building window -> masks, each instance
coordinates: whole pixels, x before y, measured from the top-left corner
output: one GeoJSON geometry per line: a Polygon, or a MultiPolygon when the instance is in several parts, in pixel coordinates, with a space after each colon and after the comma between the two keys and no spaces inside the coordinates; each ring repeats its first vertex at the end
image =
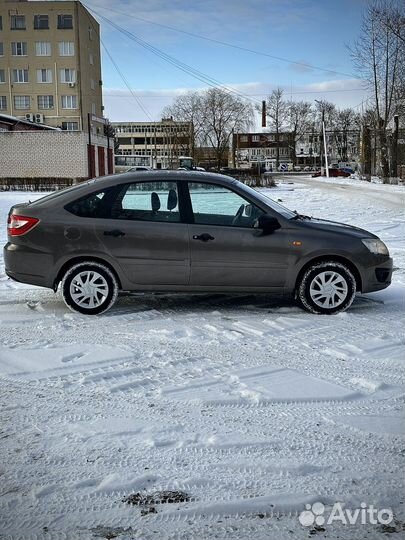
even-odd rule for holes
{"type": "Polygon", "coordinates": [[[24,31],[26,27],[25,24],[25,16],[23,15],[12,15],[11,18],[11,29],[14,30],[19,30],[24,29],[24,31]]]}
{"type": "Polygon", "coordinates": [[[59,42],[59,55],[62,56],[74,56],[74,43],[72,42],[59,42]]]}
{"type": "Polygon", "coordinates": [[[76,74],[74,69],[61,69],[60,72],[60,82],[63,83],[75,83],[76,81],[76,74]]]}
{"type": "Polygon", "coordinates": [[[92,53],[89,53],[89,62],[92,66],[94,63],[94,58],[92,53]]]}
{"type": "Polygon", "coordinates": [[[241,143],[242,142],[248,142],[248,136],[246,135],[240,135],[239,139],[241,143]]]}
{"type": "Polygon", "coordinates": [[[91,111],[94,116],[96,113],[96,105],[97,104],[93,103],[91,105],[91,111]]]}
{"type": "Polygon", "coordinates": [[[37,42],[35,43],[36,51],[36,56],[51,56],[51,43],[49,42],[37,42]]]}
{"type": "Polygon", "coordinates": [[[12,42],[11,45],[11,51],[13,56],[26,56],[27,54],[27,43],[25,42],[12,42]]]}
{"type": "Polygon", "coordinates": [[[30,109],[30,96],[14,96],[14,108],[18,110],[30,109]]]}
{"type": "Polygon", "coordinates": [[[4,69],[0,69],[0,83],[5,83],[5,71],[4,69]]]}
{"type": "Polygon", "coordinates": [[[4,51],[3,42],[0,42],[0,56],[3,56],[4,55],[4,51]]]}
{"type": "Polygon", "coordinates": [[[94,79],[90,79],[90,86],[92,90],[95,90],[95,83],[94,79]]]}
{"type": "Polygon", "coordinates": [[[38,98],[38,109],[42,110],[47,109],[53,109],[54,107],[54,99],[52,95],[39,95],[38,98]]]}
{"type": "Polygon", "coordinates": [[[65,109],[76,109],[77,107],[77,96],[71,95],[67,95],[69,96],[62,96],[62,108],[65,109]]]}
{"type": "Polygon", "coordinates": [[[57,24],[58,29],[73,29],[73,16],[71,15],[58,15],[58,26],[57,24]]]}
{"type": "Polygon", "coordinates": [[[27,83],[29,82],[28,77],[28,69],[14,69],[12,70],[13,78],[13,82],[16,83],[27,83]]]}
{"type": "Polygon", "coordinates": [[[78,122],[62,122],[62,130],[73,131],[78,131],[79,127],[79,126],[78,122]]]}
{"type": "Polygon", "coordinates": [[[0,16],[0,30],[4,29],[3,28],[2,21],[2,16],[0,16]]]}
{"type": "Polygon", "coordinates": [[[6,96],[0,96],[0,110],[6,110],[7,108],[7,100],[6,96]]]}
{"type": "Polygon", "coordinates": [[[252,142],[260,142],[260,135],[252,135],[252,142]]]}
{"type": "Polygon", "coordinates": [[[91,42],[93,39],[93,29],[92,27],[88,27],[89,39],[91,42]]]}
{"type": "Polygon", "coordinates": [[[37,82],[40,83],[52,83],[52,70],[50,69],[38,69],[37,72],[37,82]]]}
{"type": "Polygon", "coordinates": [[[49,19],[48,15],[35,15],[34,18],[34,29],[49,29],[49,19]]]}

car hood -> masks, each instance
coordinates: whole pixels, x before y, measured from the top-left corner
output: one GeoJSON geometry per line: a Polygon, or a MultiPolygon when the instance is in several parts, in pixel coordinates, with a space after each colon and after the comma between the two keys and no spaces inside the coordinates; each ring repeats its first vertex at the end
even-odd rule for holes
{"type": "Polygon", "coordinates": [[[328,231],[333,233],[344,234],[352,237],[363,238],[373,238],[377,239],[377,236],[364,229],[347,224],[342,223],[323,219],[315,218],[299,220],[296,221],[306,228],[316,229],[324,231],[328,231]]]}

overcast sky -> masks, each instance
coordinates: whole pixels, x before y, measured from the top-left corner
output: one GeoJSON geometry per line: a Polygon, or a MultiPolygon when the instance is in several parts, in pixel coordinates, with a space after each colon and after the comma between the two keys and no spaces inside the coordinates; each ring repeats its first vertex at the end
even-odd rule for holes
{"type": "Polygon", "coordinates": [[[366,0],[208,0],[201,1],[174,0],[170,2],[159,0],[93,0],[84,2],[101,24],[105,115],[113,121],[160,119],[162,107],[172,102],[174,96],[190,89],[207,88],[206,83],[177,68],[150,51],[147,47],[152,46],[220,83],[250,97],[255,102],[260,102],[276,87],[284,88],[287,99],[328,99],[340,107],[351,106],[361,108],[361,103],[367,96],[363,82],[357,78],[347,47],[358,35],[362,12],[366,5],[366,0]],[[103,16],[133,35],[132,40],[99,16],[103,16]],[[240,48],[235,48],[197,37],[197,35],[231,44],[240,48]],[[264,53],[266,56],[242,50],[244,48],[264,53]],[[298,63],[313,65],[324,70],[312,68],[298,63]],[[145,41],[144,46],[137,43],[136,38],[145,41]],[[118,74],[114,61],[126,81],[118,74]]]}

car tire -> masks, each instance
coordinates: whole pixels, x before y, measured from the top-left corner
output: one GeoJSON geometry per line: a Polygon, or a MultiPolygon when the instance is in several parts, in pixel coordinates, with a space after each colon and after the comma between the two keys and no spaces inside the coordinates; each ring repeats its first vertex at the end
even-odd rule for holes
{"type": "Polygon", "coordinates": [[[300,306],[307,311],[316,314],[335,314],[344,311],[349,308],[353,301],[356,293],[356,281],[350,269],[341,262],[327,261],[313,264],[305,271],[297,286],[296,293],[296,298],[300,306]]]}
{"type": "Polygon", "coordinates": [[[61,289],[64,301],[71,310],[78,313],[92,315],[100,314],[108,310],[115,303],[118,293],[118,285],[116,277],[110,269],[104,265],[96,262],[87,261],[76,264],[67,271],[62,280],[61,289]]]}

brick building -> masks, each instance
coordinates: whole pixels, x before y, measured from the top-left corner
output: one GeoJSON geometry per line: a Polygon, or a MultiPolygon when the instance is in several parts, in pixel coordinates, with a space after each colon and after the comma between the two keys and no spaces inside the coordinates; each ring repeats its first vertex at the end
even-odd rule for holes
{"type": "Polygon", "coordinates": [[[294,163],[295,153],[292,134],[288,132],[278,133],[278,142],[276,133],[237,133],[233,135],[232,142],[232,148],[230,154],[230,166],[238,168],[250,168],[259,164],[269,170],[275,170],[278,156],[279,165],[284,164],[286,165],[294,163]]]}
{"type": "Polygon", "coordinates": [[[105,137],[92,133],[88,134],[82,131],[68,131],[34,123],[8,115],[0,114],[0,182],[4,185],[12,185],[22,180],[30,181],[34,184],[39,182],[46,183],[49,179],[56,180],[63,180],[68,184],[84,180],[88,178],[105,175],[113,172],[113,142],[105,137]]]}

